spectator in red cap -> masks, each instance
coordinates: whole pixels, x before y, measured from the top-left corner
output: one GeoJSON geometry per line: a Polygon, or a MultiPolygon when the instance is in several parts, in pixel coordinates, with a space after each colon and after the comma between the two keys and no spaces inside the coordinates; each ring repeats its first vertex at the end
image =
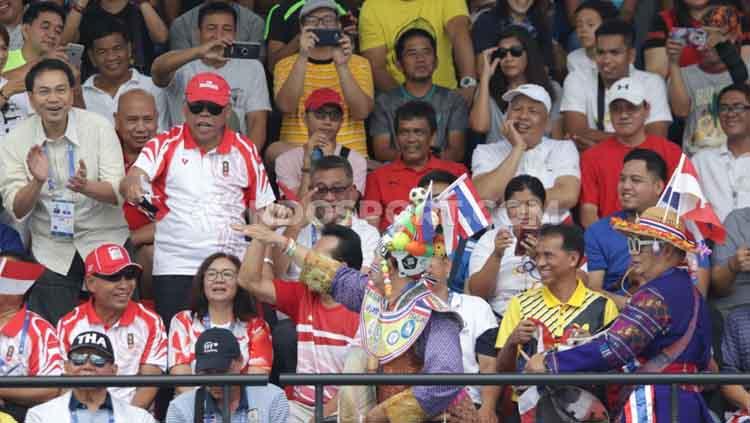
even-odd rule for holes
{"type": "MultiPolygon", "coordinates": [[[[131,300],[137,279],[142,269],[140,265],[131,261],[129,254],[123,247],[115,244],[102,244],[87,256],[85,262],[85,282],[91,297],[89,301],[77,307],[58,322],[57,330],[62,352],[66,358],[76,336],[82,332],[95,331],[105,334],[112,342],[118,375],[158,375],[165,371],[167,355],[167,340],[165,328],[160,317],[142,305],[131,300]]],[[[148,409],[156,395],[157,387],[120,387],[109,389],[112,395],[135,406],[148,409]]]]}
{"type": "MultiPolygon", "coordinates": [[[[321,88],[312,92],[306,99],[304,119],[308,134],[308,140],[306,144],[287,151],[279,156],[275,162],[275,170],[277,181],[290,190],[295,191],[310,184],[311,165],[323,156],[336,155],[348,159],[354,172],[354,184],[361,195],[364,191],[367,168],[366,159],[360,154],[336,142],[336,138],[342,124],[343,116],[343,100],[339,93],[329,88],[321,88]]],[[[298,192],[298,198],[303,193],[298,192]]]]}
{"type": "Polygon", "coordinates": [[[233,223],[244,223],[246,210],[261,209],[275,200],[269,181],[255,145],[242,135],[225,127],[230,111],[230,87],[222,77],[214,73],[200,73],[190,80],[185,93],[186,101],[183,107],[187,122],[151,139],[145,146],[120,186],[121,192],[131,204],[139,204],[152,186],[152,194],[161,204],[157,213],[154,240],[153,286],[156,310],[165,322],[169,322],[176,313],[187,308],[193,277],[204,258],[218,251],[239,255],[243,254],[247,244],[243,236],[232,231],[229,225],[233,223]]]}

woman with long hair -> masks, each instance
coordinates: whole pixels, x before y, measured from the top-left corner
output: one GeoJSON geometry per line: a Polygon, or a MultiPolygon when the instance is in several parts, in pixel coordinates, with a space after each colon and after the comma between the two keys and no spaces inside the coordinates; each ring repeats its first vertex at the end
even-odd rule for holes
{"type": "Polygon", "coordinates": [[[470,111],[469,122],[471,129],[479,133],[487,134],[487,143],[497,142],[502,138],[501,131],[507,104],[501,97],[508,91],[523,84],[538,84],[546,89],[552,101],[552,109],[550,113],[550,125],[546,131],[552,138],[559,139],[563,138],[562,122],[560,111],[560,102],[562,95],[562,90],[559,84],[549,78],[544,67],[537,64],[542,63],[541,52],[537,43],[523,27],[511,26],[501,32],[497,45],[482,52],[484,58],[478,93],[470,111]]]}
{"type": "MultiPolygon", "coordinates": [[[[191,308],[175,315],[171,322],[169,333],[168,358],[169,374],[193,374],[195,363],[194,344],[203,331],[213,326],[228,329],[237,337],[244,360],[243,373],[270,373],[273,361],[273,352],[269,326],[257,312],[255,301],[248,292],[237,284],[237,277],[241,263],[237,257],[224,253],[215,253],[205,259],[194,277],[191,308]]],[[[178,394],[192,388],[189,387],[177,387],[178,394]]]]}

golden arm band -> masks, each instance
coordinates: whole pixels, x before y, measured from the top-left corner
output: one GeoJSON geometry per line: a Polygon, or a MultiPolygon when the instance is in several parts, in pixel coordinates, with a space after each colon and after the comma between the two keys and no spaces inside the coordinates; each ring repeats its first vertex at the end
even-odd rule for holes
{"type": "Polygon", "coordinates": [[[411,388],[409,388],[389,398],[380,405],[384,407],[387,416],[390,422],[406,422],[413,423],[426,421],[428,417],[414,395],[411,388]]]}
{"type": "Polygon", "coordinates": [[[304,283],[313,291],[319,293],[329,293],[331,289],[333,279],[337,271],[342,265],[342,263],[311,250],[305,257],[304,265],[301,271],[300,277],[300,281],[304,283]]]}

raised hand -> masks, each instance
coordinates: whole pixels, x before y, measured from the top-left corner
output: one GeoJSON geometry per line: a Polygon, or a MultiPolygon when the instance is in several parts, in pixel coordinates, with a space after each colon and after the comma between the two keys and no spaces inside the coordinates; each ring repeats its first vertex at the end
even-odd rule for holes
{"type": "Polygon", "coordinates": [[[84,160],[79,160],[79,167],[75,175],[69,179],[67,184],[67,188],[75,192],[84,193],[88,182],[87,177],[87,171],[84,160]]]}
{"type": "Polygon", "coordinates": [[[37,182],[46,182],[49,176],[49,161],[47,156],[42,147],[38,145],[34,145],[29,151],[27,155],[27,165],[32,176],[37,182]]]}

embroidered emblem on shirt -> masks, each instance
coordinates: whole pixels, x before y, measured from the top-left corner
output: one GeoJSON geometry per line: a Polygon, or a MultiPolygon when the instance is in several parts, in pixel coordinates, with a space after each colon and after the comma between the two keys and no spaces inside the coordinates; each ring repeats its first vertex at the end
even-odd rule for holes
{"type": "Polygon", "coordinates": [[[134,334],[130,333],[128,333],[127,340],[128,347],[129,349],[133,349],[134,347],[134,334]]]}
{"type": "Polygon", "coordinates": [[[8,347],[5,359],[5,361],[9,361],[11,360],[14,353],[14,346],[12,345],[8,347]]]}
{"type": "Polygon", "coordinates": [[[229,175],[229,162],[227,161],[223,161],[222,164],[222,173],[224,177],[228,177],[229,175]]]}

